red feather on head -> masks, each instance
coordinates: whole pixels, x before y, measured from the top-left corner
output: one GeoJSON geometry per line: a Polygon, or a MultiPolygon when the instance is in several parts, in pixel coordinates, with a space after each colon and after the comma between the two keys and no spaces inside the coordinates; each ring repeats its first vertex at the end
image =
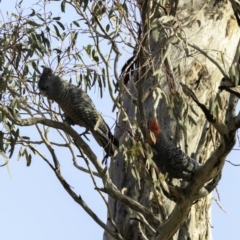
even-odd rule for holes
{"type": "MultiPolygon", "coordinates": [[[[156,119],[152,118],[149,121],[149,131],[151,131],[154,135],[156,140],[158,139],[158,135],[162,132],[161,131],[160,125],[156,119]]],[[[149,137],[148,141],[149,145],[153,145],[154,143],[151,137],[149,135],[149,137]]]]}

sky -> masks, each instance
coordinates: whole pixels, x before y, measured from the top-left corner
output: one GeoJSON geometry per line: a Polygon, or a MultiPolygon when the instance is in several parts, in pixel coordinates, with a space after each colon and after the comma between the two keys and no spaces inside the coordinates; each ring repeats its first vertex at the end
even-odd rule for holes
{"type": "MultiPolygon", "coordinates": [[[[86,214],[82,208],[73,201],[60,184],[47,164],[38,157],[34,157],[30,167],[26,167],[26,162],[23,157],[17,162],[17,150],[9,163],[11,178],[5,166],[0,169],[0,239],[9,240],[64,240],[69,239],[74,240],[85,239],[83,240],[102,239],[103,230],[86,214]]],[[[240,168],[226,163],[223,173],[222,179],[217,189],[220,197],[219,202],[221,209],[213,198],[219,198],[214,190],[212,205],[213,212],[212,215],[213,239],[240,239],[239,224],[240,209],[238,205],[240,201],[240,196],[238,183],[240,182],[240,168]]],[[[94,189],[91,179],[84,173],[77,170],[72,164],[72,160],[66,152],[60,149],[59,156],[64,175],[75,190],[100,218],[105,222],[106,218],[106,208],[98,194],[94,189]]],[[[98,93],[93,91],[91,97],[99,110],[106,116],[106,120],[110,125],[113,123],[110,117],[112,107],[107,99],[101,99],[98,93]]],[[[11,12],[15,5],[13,1],[2,0],[0,4],[0,9],[3,15],[7,11],[11,12]]],[[[233,150],[227,159],[235,163],[239,163],[239,150],[233,150]]],[[[97,144],[91,145],[98,156],[102,156],[102,151],[97,144]]],[[[34,1],[24,0],[25,6],[30,6],[34,1]]],[[[24,135],[24,131],[29,135],[29,129],[23,129],[20,134],[24,135]]],[[[60,12],[60,8],[54,8],[54,11],[60,12]]],[[[32,128],[31,135],[36,134],[32,128]]],[[[83,166],[85,165],[79,159],[79,163],[83,166]]],[[[99,180],[97,185],[102,186],[99,180]]],[[[240,149],[238,142],[236,148],[240,149]]],[[[115,114],[111,116],[115,119],[115,114]]]]}

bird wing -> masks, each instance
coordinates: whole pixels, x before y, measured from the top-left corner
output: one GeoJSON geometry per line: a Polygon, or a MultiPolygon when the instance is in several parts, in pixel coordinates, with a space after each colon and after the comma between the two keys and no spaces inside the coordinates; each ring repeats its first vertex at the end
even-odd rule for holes
{"type": "Polygon", "coordinates": [[[75,86],[71,88],[71,100],[72,108],[74,111],[73,115],[74,115],[73,121],[77,124],[82,125],[92,131],[96,131],[102,134],[106,137],[108,136],[109,128],[100,114],[97,110],[94,104],[89,96],[81,89],[75,86]]]}

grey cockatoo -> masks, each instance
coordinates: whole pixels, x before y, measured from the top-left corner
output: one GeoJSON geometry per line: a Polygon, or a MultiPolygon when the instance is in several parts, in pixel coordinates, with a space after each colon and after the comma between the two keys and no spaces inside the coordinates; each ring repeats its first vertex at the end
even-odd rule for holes
{"type": "Polygon", "coordinates": [[[163,132],[161,131],[160,126],[156,119],[149,119],[149,128],[150,132],[154,134],[155,142],[150,138],[148,144],[155,150],[154,153],[153,160],[156,164],[161,172],[165,174],[166,173],[172,178],[181,178],[188,181],[191,179],[192,175],[201,165],[194,159],[190,157],[186,154],[179,148],[174,145],[171,141],[167,139],[163,132]]]}
{"type": "Polygon", "coordinates": [[[193,173],[199,168],[200,164],[194,159],[190,157],[168,140],[166,138],[163,133],[160,133],[158,137],[157,141],[152,147],[156,152],[156,153],[153,158],[154,163],[155,162],[159,169],[162,173],[166,173],[172,178],[181,178],[188,181],[191,179],[193,173]]]}
{"type": "Polygon", "coordinates": [[[108,125],[106,123],[102,117],[98,112],[94,104],[88,95],[83,90],[76,86],[68,82],[53,74],[52,70],[47,67],[43,66],[43,71],[40,77],[38,84],[39,89],[42,95],[58,103],[58,104],[63,111],[66,117],[65,121],[71,125],[77,124],[78,125],[84,127],[88,130],[90,130],[98,144],[104,148],[106,152],[107,156],[113,155],[113,148],[112,143],[118,147],[118,142],[113,136],[108,125]]]}
{"type": "MultiPolygon", "coordinates": [[[[178,147],[174,145],[171,141],[167,139],[163,132],[162,133],[159,126],[158,131],[153,132],[156,139],[155,143],[150,144],[155,151],[155,153],[152,159],[156,164],[161,172],[168,175],[171,178],[183,179],[184,180],[190,182],[194,173],[202,166],[196,160],[190,157],[185,153],[178,147]]],[[[202,190],[203,192],[206,191],[209,193],[216,187],[221,178],[221,171],[207,184],[206,184],[202,190]]]]}

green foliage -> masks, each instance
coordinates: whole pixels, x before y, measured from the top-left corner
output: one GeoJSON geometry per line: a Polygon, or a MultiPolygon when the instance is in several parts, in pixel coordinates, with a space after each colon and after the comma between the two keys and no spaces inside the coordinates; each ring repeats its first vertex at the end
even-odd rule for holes
{"type": "Polygon", "coordinates": [[[21,147],[18,154],[18,159],[17,159],[18,161],[21,157],[25,157],[27,166],[30,166],[32,158],[31,154],[28,153],[27,148],[25,148],[21,147]]]}
{"type": "MultiPolygon", "coordinates": [[[[116,80],[118,72],[113,70],[112,65],[117,69],[117,61],[114,61],[120,45],[125,43],[126,39],[123,40],[122,36],[126,35],[124,29],[128,31],[125,17],[130,16],[128,6],[124,3],[116,2],[113,4],[102,1],[90,1],[86,0],[78,1],[55,0],[48,1],[42,0],[35,6],[33,1],[31,6],[25,7],[25,0],[17,2],[17,11],[10,13],[2,21],[0,36],[0,96],[1,104],[5,106],[14,119],[21,119],[38,116],[49,118],[53,120],[61,118],[61,114],[56,111],[56,107],[44,99],[40,98],[38,94],[37,83],[42,70],[39,66],[44,65],[51,67],[58,75],[83,88],[87,91],[94,87],[98,87],[101,98],[104,94],[104,89],[108,88],[111,97],[113,101],[117,101],[114,96],[112,87],[113,71],[116,80]],[[120,32],[123,35],[119,37],[120,32]]],[[[7,153],[11,157],[16,149],[16,145],[23,145],[25,150],[20,150],[19,156],[24,156],[27,161],[27,165],[30,165],[31,157],[27,150],[29,148],[33,150],[32,141],[28,136],[22,136],[21,131],[10,118],[1,113],[0,119],[2,128],[0,134],[0,149],[4,154],[7,153]]],[[[133,29],[137,27],[132,14],[133,29]]],[[[129,36],[127,41],[130,41],[133,36],[129,36]]],[[[42,129],[46,134],[48,130],[42,129]]]]}

